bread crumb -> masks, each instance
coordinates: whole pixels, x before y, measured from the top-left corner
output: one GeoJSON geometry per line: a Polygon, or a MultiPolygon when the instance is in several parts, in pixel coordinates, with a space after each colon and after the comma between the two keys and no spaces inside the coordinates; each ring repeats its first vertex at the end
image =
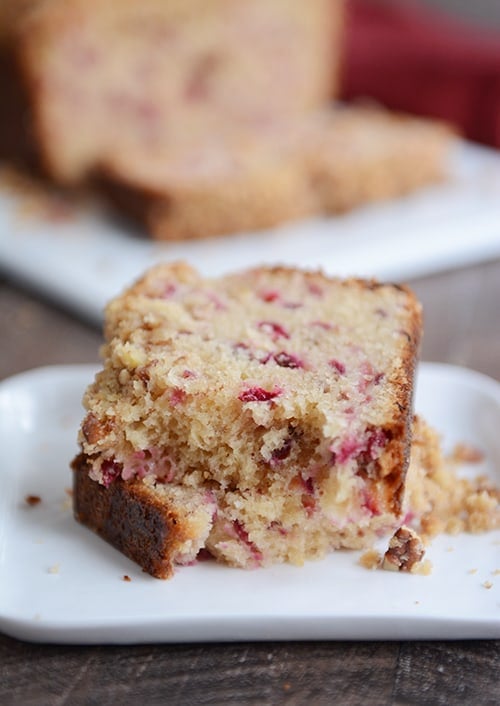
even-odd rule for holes
{"type": "Polygon", "coordinates": [[[41,497],[37,495],[30,495],[32,494],[25,496],[25,501],[28,506],[32,507],[37,505],[41,503],[41,497]]]}
{"type": "Polygon", "coordinates": [[[500,490],[490,478],[480,474],[474,478],[461,477],[457,466],[466,462],[478,462],[484,458],[484,453],[468,444],[458,443],[451,455],[444,456],[439,435],[417,416],[414,422],[411,458],[406,487],[407,505],[416,521],[412,524],[425,541],[443,533],[454,535],[466,532],[471,533],[480,533],[500,528],[500,490]]]}
{"type": "Polygon", "coordinates": [[[48,573],[53,574],[59,574],[60,572],[60,564],[54,564],[48,568],[48,573]]]}
{"type": "Polygon", "coordinates": [[[61,503],[61,509],[64,511],[68,511],[72,510],[73,505],[71,500],[68,496],[66,499],[65,497],[61,503]]]}
{"type": "Polygon", "coordinates": [[[360,557],[359,562],[360,565],[367,569],[374,570],[380,567],[382,560],[382,556],[376,549],[371,549],[367,551],[360,557]]]}
{"type": "Polygon", "coordinates": [[[433,566],[431,560],[426,560],[424,561],[419,561],[410,569],[410,573],[425,576],[429,576],[432,572],[433,566]]]}
{"type": "Polygon", "coordinates": [[[467,573],[472,575],[477,573],[478,569],[477,568],[473,568],[469,570],[468,571],[467,573]]]}
{"type": "Polygon", "coordinates": [[[130,576],[126,575],[123,575],[122,580],[126,582],[131,582],[131,580],[130,576]]]}
{"type": "Polygon", "coordinates": [[[497,576],[495,575],[500,575],[500,569],[496,569],[491,572],[493,574],[491,575],[497,576]]]}
{"type": "Polygon", "coordinates": [[[490,581],[486,581],[482,584],[483,586],[483,587],[487,589],[491,589],[493,587],[493,583],[490,581]]]}
{"type": "Polygon", "coordinates": [[[464,443],[457,443],[454,447],[450,457],[451,460],[457,463],[479,463],[483,461],[485,457],[485,455],[483,451],[472,445],[464,443]]]}

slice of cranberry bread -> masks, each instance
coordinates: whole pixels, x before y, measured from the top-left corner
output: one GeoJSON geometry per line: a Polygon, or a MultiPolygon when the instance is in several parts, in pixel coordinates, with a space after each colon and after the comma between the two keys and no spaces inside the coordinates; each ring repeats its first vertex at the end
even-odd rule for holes
{"type": "Polygon", "coordinates": [[[321,212],[336,213],[346,211],[358,206],[397,197],[443,180],[447,175],[449,154],[456,138],[451,128],[440,122],[387,111],[378,107],[357,105],[342,107],[319,114],[308,135],[308,169],[321,212]]]}
{"type": "Polygon", "coordinates": [[[250,130],[239,128],[197,143],[193,139],[189,149],[183,147],[166,151],[159,149],[153,155],[143,150],[128,150],[103,157],[96,172],[96,181],[122,213],[132,216],[155,238],[163,240],[197,238],[258,229],[309,216],[337,213],[373,202],[397,197],[443,179],[446,175],[449,152],[453,143],[451,131],[438,122],[394,114],[379,108],[353,106],[315,111],[299,119],[273,120],[250,130]]]}
{"type": "Polygon", "coordinates": [[[84,396],[87,412],[80,430],[81,453],[75,461],[75,513],[78,520],[91,527],[155,576],[170,576],[175,564],[193,561],[202,549],[233,566],[250,567],[285,561],[299,564],[340,547],[357,548],[370,544],[379,533],[396,527],[400,516],[409,456],[413,379],[421,328],[421,307],[406,287],[369,281],[333,279],[317,272],[265,267],[207,280],[184,263],[158,265],[106,308],[104,367],[84,396]]]}
{"type": "Polygon", "coordinates": [[[188,150],[184,147],[151,155],[140,151],[128,150],[103,161],[96,173],[96,183],[120,212],[131,216],[155,238],[161,240],[197,239],[271,227],[289,221],[309,216],[317,212],[317,202],[306,177],[302,154],[291,150],[286,135],[294,132],[293,121],[250,131],[240,129],[227,131],[225,135],[213,135],[211,139],[192,143],[188,150]]]}

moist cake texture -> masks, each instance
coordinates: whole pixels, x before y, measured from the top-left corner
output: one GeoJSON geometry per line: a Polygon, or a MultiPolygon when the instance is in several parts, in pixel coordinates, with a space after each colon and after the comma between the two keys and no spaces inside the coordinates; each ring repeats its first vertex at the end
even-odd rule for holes
{"type": "Polygon", "coordinates": [[[205,551],[229,565],[249,568],[284,561],[300,564],[340,547],[368,547],[379,534],[399,526],[410,447],[413,378],[421,327],[421,307],[408,288],[369,281],[331,279],[320,273],[283,268],[259,268],[214,279],[205,279],[183,262],[157,266],[106,307],[104,366],[85,394],[86,413],[80,432],[81,453],[75,461],[75,517],[98,532],[156,576],[170,576],[176,563],[189,563],[205,551]]]}

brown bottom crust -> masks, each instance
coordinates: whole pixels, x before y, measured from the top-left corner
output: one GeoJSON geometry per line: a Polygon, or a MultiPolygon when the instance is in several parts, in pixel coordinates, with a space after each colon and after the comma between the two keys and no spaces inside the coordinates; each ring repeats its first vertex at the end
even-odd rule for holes
{"type": "Polygon", "coordinates": [[[77,521],[89,528],[129,558],[139,564],[144,571],[155,577],[165,579],[173,575],[173,559],[179,546],[185,538],[179,519],[174,512],[158,501],[143,483],[137,482],[129,482],[125,485],[119,478],[107,489],[89,477],[89,468],[83,455],[79,455],[71,464],[74,472],[73,497],[74,514],[77,521]]]}

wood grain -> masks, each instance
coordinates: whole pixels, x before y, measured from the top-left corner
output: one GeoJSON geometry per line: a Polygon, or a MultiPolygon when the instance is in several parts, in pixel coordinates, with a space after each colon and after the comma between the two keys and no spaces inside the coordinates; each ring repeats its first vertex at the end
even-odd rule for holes
{"type": "MultiPolygon", "coordinates": [[[[27,644],[0,634],[0,705],[5,706],[65,706],[127,704],[257,704],[369,706],[452,706],[456,704],[492,706],[500,703],[500,641],[437,642],[330,642],[113,646],[82,647],[27,644]]],[[[410,283],[424,304],[425,328],[422,358],[466,365],[500,380],[500,261],[493,262],[420,279],[410,283]]],[[[40,365],[97,361],[101,335],[99,330],[84,324],[67,313],[7,280],[0,281],[0,378],[40,365]]]]}

